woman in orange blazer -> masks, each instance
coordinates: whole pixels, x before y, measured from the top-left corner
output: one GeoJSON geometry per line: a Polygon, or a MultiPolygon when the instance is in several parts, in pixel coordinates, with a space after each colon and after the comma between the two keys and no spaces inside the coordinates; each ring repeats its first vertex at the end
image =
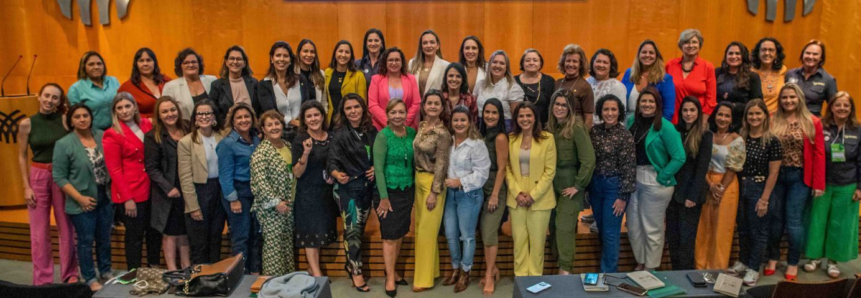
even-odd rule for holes
{"type": "Polygon", "coordinates": [[[104,157],[108,173],[112,179],[111,190],[111,197],[114,203],[123,205],[123,213],[121,219],[126,227],[125,246],[127,265],[129,269],[141,267],[142,247],[142,242],[145,232],[147,239],[147,258],[149,266],[159,265],[160,245],[161,241],[159,233],[150,227],[150,203],[149,199],[150,191],[150,180],[145,170],[144,159],[144,145],[143,140],[144,134],[152,130],[152,124],[149,119],[141,118],[136,101],[130,93],[120,92],[115,96],[112,106],[112,127],[105,131],[103,139],[104,157]]]}
{"type": "Polygon", "coordinates": [[[377,74],[373,76],[368,91],[368,103],[374,126],[379,130],[387,125],[387,118],[386,109],[388,102],[392,99],[399,98],[403,100],[407,108],[407,117],[405,125],[418,129],[421,98],[418,86],[413,75],[408,73],[403,52],[397,46],[386,50],[381,56],[385,63],[385,67],[380,67],[377,74]]]}

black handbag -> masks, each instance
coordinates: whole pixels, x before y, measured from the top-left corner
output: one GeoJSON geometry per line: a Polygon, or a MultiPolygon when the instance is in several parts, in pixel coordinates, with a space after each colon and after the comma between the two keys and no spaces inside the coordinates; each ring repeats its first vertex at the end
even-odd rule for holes
{"type": "Polygon", "coordinates": [[[242,279],[244,274],[245,260],[242,254],[240,253],[229,258],[225,259],[213,264],[205,264],[195,265],[179,270],[165,272],[162,277],[165,282],[178,288],[176,294],[182,296],[229,296],[231,292],[235,289],[242,279]]]}

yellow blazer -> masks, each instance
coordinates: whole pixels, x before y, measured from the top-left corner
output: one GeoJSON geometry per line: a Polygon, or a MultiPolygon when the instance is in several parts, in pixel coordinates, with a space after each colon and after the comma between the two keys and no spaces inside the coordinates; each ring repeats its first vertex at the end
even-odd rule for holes
{"type": "MultiPolygon", "coordinates": [[[[368,85],[366,83],[365,77],[363,73],[356,71],[347,71],[343,82],[340,89],[342,96],[352,92],[360,95],[364,99],[366,103],[368,102],[367,95],[367,89],[368,85]]],[[[327,121],[331,121],[333,111],[336,111],[340,108],[333,106],[331,94],[327,91],[328,97],[327,121]]],[[[331,81],[334,70],[335,69],[329,68],[325,70],[325,90],[329,90],[329,85],[331,81]]]]}
{"type": "Polygon", "coordinates": [[[529,179],[525,179],[521,175],[521,171],[519,157],[520,148],[522,143],[522,136],[517,136],[510,139],[509,148],[509,163],[506,173],[506,181],[509,188],[506,205],[511,208],[517,208],[519,207],[515,199],[520,192],[525,192],[530,194],[535,201],[529,210],[549,210],[555,208],[556,204],[556,199],[552,188],[554,179],[556,172],[557,153],[554,138],[549,132],[543,131],[542,134],[545,138],[539,143],[533,138],[530,154],[529,173],[529,179]]]}
{"type": "MultiPolygon", "coordinates": [[[[190,132],[180,140],[177,145],[177,154],[178,174],[185,202],[185,213],[190,213],[200,209],[196,192],[194,187],[194,183],[203,184],[207,183],[208,177],[208,164],[206,158],[205,151],[200,134],[196,143],[192,141],[192,135],[190,132]]],[[[214,130],[213,132],[216,142],[220,142],[223,136],[214,130]]]]}

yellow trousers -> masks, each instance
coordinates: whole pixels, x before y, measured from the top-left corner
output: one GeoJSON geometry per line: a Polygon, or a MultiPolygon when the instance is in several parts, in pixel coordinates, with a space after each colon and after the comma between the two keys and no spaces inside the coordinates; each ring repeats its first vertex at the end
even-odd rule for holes
{"type": "MultiPolygon", "coordinates": [[[[728,268],[731,252],[739,198],[739,186],[736,178],[727,186],[719,205],[713,198],[710,190],[706,194],[705,202],[702,206],[695,247],[695,265],[697,270],[718,269],[728,268]]],[[[724,173],[708,172],[706,179],[709,184],[718,183],[723,179],[724,173]]]]}
{"type": "Polygon", "coordinates": [[[430,288],[434,286],[434,279],[440,276],[439,263],[439,253],[438,244],[439,230],[444,213],[445,199],[445,192],[438,194],[436,200],[436,204],[433,210],[428,210],[426,203],[428,197],[431,192],[431,186],[433,182],[433,173],[416,172],[415,179],[415,253],[414,286],[421,288],[430,288]]]}
{"type": "Polygon", "coordinates": [[[515,259],[514,272],[516,276],[539,276],[543,275],[546,237],[552,210],[530,210],[524,207],[517,208],[509,208],[512,230],[512,237],[514,241],[514,255],[515,259]]]}

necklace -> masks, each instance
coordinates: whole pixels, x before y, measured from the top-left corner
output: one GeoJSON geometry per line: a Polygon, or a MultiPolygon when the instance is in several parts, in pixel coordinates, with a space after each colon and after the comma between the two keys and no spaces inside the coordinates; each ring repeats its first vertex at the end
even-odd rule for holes
{"type": "Polygon", "coordinates": [[[690,73],[693,69],[695,65],[693,61],[691,63],[691,67],[688,69],[685,68],[685,62],[682,62],[682,68],[683,72],[688,73],[690,73]]]}
{"type": "Polygon", "coordinates": [[[763,71],[762,73],[766,75],[764,80],[763,81],[767,84],[766,86],[770,93],[774,87],[774,83],[776,79],[776,76],[773,76],[773,71],[768,70],[770,71],[763,71]]]}
{"type": "Polygon", "coordinates": [[[720,141],[718,142],[723,143],[726,138],[729,134],[728,132],[723,132],[723,134],[722,132],[723,136],[724,137],[720,138],[720,141]]]}
{"type": "MultiPolygon", "coordinates": [[[[648,134],[648,130],[647,129],[646,133],[642,134],[639,139],[635,140],[635,145],[640,143],[648,134]]],[[[633,136],[636,137],[639,131],[640,126],[638,124],[636,128],[635,128],[633,136]]]]}
{"type": "Polygon", "coordinates": [[[537,86],[537,90],[534,89],[528,85],[524,84],[530,92],[535,93],[537,93],[534,99],[535,100],[529,99],[528,95],[526,98],[529,102],[535,103],[540,100],[541,92],[541,80],[539,79],[537,86]]]}

